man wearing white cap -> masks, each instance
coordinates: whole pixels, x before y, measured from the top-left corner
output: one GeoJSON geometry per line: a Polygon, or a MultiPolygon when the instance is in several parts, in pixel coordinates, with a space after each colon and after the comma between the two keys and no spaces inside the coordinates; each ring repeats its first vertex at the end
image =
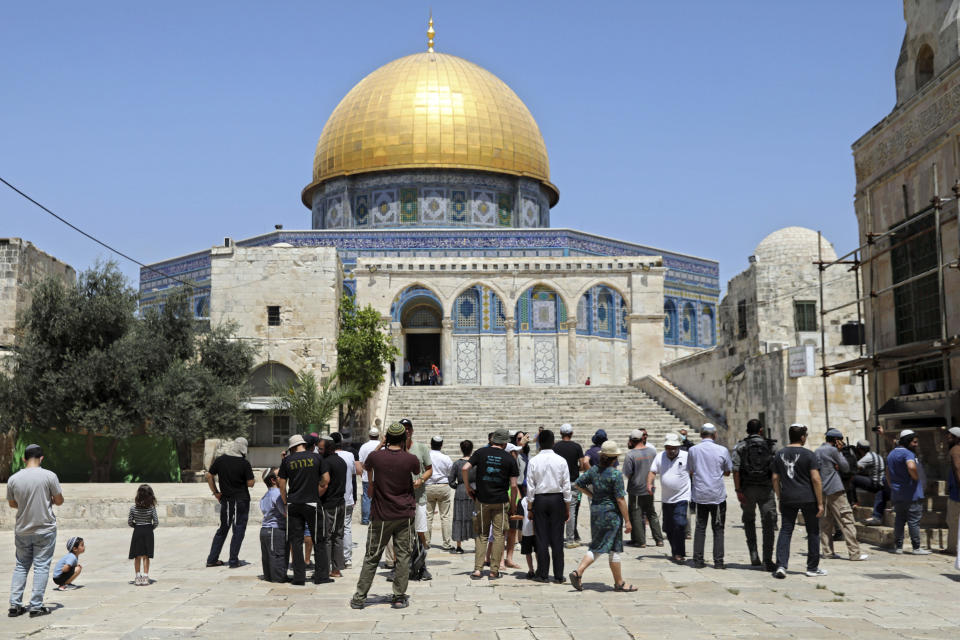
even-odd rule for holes
{"type": "Polygon", "coordinates": [[[958,521],[960,521],[960,427],[954,426],[949,429],[946,436],[946,440],[948,448],[948,460],[949,464],[947,516],[949,531],[947,547],[947,553],[956,554],[958,547],[958,521]]]}
{"type": "Polygon", "coordinates": [[[914,555],[929,555],[931,551],[921,547],[921,541],[919,523],[923,514],[923,507],[925,476],[922,465],[916,455],[919,440],[915,432],[909,429],[901,431],[898,440],[898,446],[887,456],[887,474],[891,490],[891,497],[895,512],[894,537],[894,553],[903,554],[904,524],[908,527],[914,555]]]}
{"type": "Polygon", "coordinates": [[[655,476],[660,474],[662,493],[661,497],[663,520],[663,529],[671,547],[671,559],[678,564],[685,562],[685,535],[687,524],[687,507],[690,500],[691,479],[687,469],[689,452],[682,450],[682,441],[677,434],[671,433],[666,436],[663,451],[656,456],[650,469],[647,480],[648,490],[652,493],[655,476]]]}
{"type": "Polygon", "coordinates": [[[708,519],[712,520],[714,566],[718,569],[725,569],[724,554],[724,533],[726,510],[726,492],[724,478],[732,472],[732,461],[728,450],[715,442],[716,428],[712,423],[706,423],[700,428],[701,442],[690,449],[688,453],[688,468],[692,481],[692,499],[697,505],[697,517],[694,540],[693,564],[695,568],[703,568],[705,564],[704,558],[706,531],[708,519]]]}
{"type": "Polygon", "coordinates": [[[426,493],[427,527],[425,545],[429,548],[430,544],[435,512],[439,511],[443,546],[443,550],[449,550],[453,548],[452,537],[452,508],[451,489],[448,483],[448,476],[453,463],[450,457],[442,453],[443,439],[440,435],[435,435],[431,439],[429,456],[432,462],[433,472],[426,482],[426,493]]]}
{"type": "MultiPolygon", "coordinates": [[[[368,525],[370,519],[371,501],[371,497],[369,493],[369,481],[367,469],[364,467],[362,475],[361,524],[368,525]]],[[[358,452],[358,460],[361,465],[365,463],[367,456],[378,448],[380,436],[380,430],[375,425],[368,430],[369,440],[361,446],[358,452]]]]}
{"type": "Polygon", "coordinates": [[[648,521],[656,546],[663,546],[663,536],[660,529],[660,523],[654,505],[654,495],[647,481],[650,469],[657,452],[655,446],[647,444],[647,432],[642,429],[636,429],[631,432],[628,443],[629,450],[625,456],[622,473],[627,482],[628,504],[628,511],[632,527],[629,545],[642,547],[646,546],[644,518],[648,521]]]}

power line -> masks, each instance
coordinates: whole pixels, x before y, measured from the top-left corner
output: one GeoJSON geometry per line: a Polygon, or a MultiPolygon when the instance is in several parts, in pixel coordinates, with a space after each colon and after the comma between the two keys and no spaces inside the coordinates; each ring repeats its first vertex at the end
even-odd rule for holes
{"type": "Polygon", "coordinates": [[[81,229],[56,213],[13,185],[1,176],[0,181],[12,190],[27,200],[72,229],[114,253],[152,272],[175,281],[192,288],[197,288],[196,284],[185,281],[149,266],[113,247],[81,229]]]}

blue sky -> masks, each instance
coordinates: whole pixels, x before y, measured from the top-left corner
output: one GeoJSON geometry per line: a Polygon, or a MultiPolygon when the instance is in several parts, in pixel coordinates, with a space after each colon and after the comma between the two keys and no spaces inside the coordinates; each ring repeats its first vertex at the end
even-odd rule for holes
{"type": "MultiPolygon", "coordinates": [[[[719,260],[723,289],[765,235],[788,224],[820,229],[843,252],[855,246],[854,175],[850,144],[890,111],[895,102],[894,69],[904,28],[901,0],[864,0],[624,2],[258,2],[70,3],[39,0],[7,5],[0,26],[0,175],[88,232],[147,263],[268,231],[277,223],[288,229],[309,229],[311,216],[298,197],[310,179],[314,147],[328,115],[351,87],[372,70],[400,56],[426,49],[426,17],[432,4],[437,33],[436,49],[472,60],[506,81],[530,108],[547,142],[553,180],[562,193],[551,223],[719,260]]],[[[80,269],[110,254],[0,186],[0,237],[19,236],[80,269]]],[[[123,271],[136,280],[139,268],[121,260],[123,271]]]]}

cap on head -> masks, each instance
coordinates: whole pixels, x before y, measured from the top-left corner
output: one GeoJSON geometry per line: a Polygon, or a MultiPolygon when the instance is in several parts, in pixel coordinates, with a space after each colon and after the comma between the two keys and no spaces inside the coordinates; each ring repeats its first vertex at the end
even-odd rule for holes
{"type": "Polygon", "coordinates": [[[601,455],[608,457],[617,457],[621,455],[621,451],[617,443],[611,440],[606,440],[601,446],[600,451],[601,455]]]}
{"type": "Polygon", "coordinates": [[[597,446],[601,446],[608,438],[606,431],[603,429],[598,429],[595,433],[592,438],[592,443],[597,446]]]}
{"type": "Polygon", "coordinates": [[[902,440],[906,438],[911,437],[916,435],[915,431],[914,431],[910,429],[905,429],[900,432],[898,440],[902,440]]]}
{"type": "Polygon", "coordinates": [[[334,443],[334,439],[331,435],[327,434],[325,434],[319,439],[325,442],[327,442],[334,443]]]}
{"type": "Polygon", "coordinates": [[[68,553],[73,552],[75,548],[83,539],[77,536],[73,536],[68,539],[66,546],[68,553]]]}
{"type": "Polygon", "coordinates": [[[379,428],[375,427],[371,427],[368,432],[369,437],[374,438],[378,438],[380,434],[379,428]]]}
{"type": "Polygon", "coordinates": [[[508,443],[509,439],[509,434],[507,430],[502,428],[497,428],[493,433],[491,441],[496,444],[504,444],[508,443]]]}
{"type": "Polygon", "coordinates": [[[406,429],[402,423],[403,422],[394,422],[387,428],[386,435],[395,437],[405,435],[406,429]]]}
{"type": "Polygon", "coordinates": [[[682,443],[678,434],[674,433],[668,433],[665,438],[664,443],[664,447],[680,447],[682,443]]]}
{"type": "Polygon", "coordinates": [[[864,439],[862,439],[857,441],[856,445],[858,448],[865,449],[870,449],[871,447],[870,442],[864,439]]]}
{"type": "Polygon", "coordinates": [[[405,429],[413,430],[413,425],[411,420],[407,418],[403,418],[398,421],[405,429]]]}
{"type": "Polygon", "coordinates": [[[436,435],[431,438],[431,442],[433,443],[440,444],[442,445],[443,441],[443,437],[439,435],[436,435]]]}
{"type": "Polygon", "coordinates": [[[704,423],[699,431],[702,433],[716,433],[716,426],[711,423],[704,423]]]}
{"type": "Polygon", "coordinates": [[[299,434],[295,434],[288,439],[288,449],[294,448],[300,445],[306,445],[306,441],[304,440],[303,436],[299,434]]]}
{"type": "Polygon", "coordinates": [[[629,435],[630,440],[636,440],[638,441],[643,439],[644,433],[641,429],[635,429],[631,431],[630,436],[629,435]]]}
{"type": "Polygon", "coordinates": [[[30,444],[25,448],[24,453],[24,459],[41,458],[43,455],[43,451],[41,446],[37,444],[30,444]]]}
{"type": "Polygon", "coordinates": [[[826,431],[825,437],[830,438],[834,438],[843,439],[843,434],[838,429],[832,428],[826,431]]]}
{"type": "Polygon", "coordinates": [[[948,433],[954,436],[955,437],[960,438],[960,427],[955,426],[948,429],[948,433]]]}
{"type": "Polygon", "coordinates": [[[563,435],[570,435],[573,433],[573,429],[572,425],[568,423],[563,423],[560,428],[560,433],[563,435]]]}

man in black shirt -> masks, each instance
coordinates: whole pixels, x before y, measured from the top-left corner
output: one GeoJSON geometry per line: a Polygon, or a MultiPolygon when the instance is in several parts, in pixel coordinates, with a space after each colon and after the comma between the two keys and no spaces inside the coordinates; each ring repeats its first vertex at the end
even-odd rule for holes
{"type": "Polygon", "coordinates": [[[231,526],[233,530],[229,554],[229,568],[240,567],[239,552],[245,533],[249,512],[250,498],[248,489],[254,485],[254,477],[250,463],[243,457],[246,453],[246,441],[238,438],[244,442],[233,441],[227,445],[225,453],[215,459],[206,475],[206,479],[211,491],[220,504],[220,525],[215,534],[206,563],[207,567],[223,566],[219,556],[231,526]],[[216,482],[220,484],[219,491],[216,482]]]}
{"type": "Polygon", "coordinates": [[[772,478],[773,487],[779,499],[782,522],[776,546],[776,569],[773,576],[782,579],[786,577],[791,539],[798,512],[802,512],[807,534],[807,577],[825,576],[827,572],[819,567],[819,519],[823,513],[823,496],[817,455],[805,448],[808,428],[801,424],[792,424],[789,429],[789,445],[777,451],[774,457],[774,468],[772,478]]]}
{"type": "MultiPolygon", "coordinates": [[[[302,435],[293,435],[288,442],[290,453],[284,458],[278,473],[281,496],[287,507],[288,541],[292,548],[293,572],[292,584],[301,585],[305,583],[305,564],[303,551],[304,535],[304,526],[310,522],[312,534],[317,535],[318,530],[317,505],[328,486],[330,477],[320,456],[306,450],[306,443],[302,435]]],[[[315,584],[332,581],[329,577],[322,581],[320,574],[322,565],[321,548],[326,556],[325,545],[318,544],[314,545],[315,569],[313,580],[315,584]]]]}
{"type": "Polygon", "coordinates": [[[567,504],[570,516],[566,523],[564,539],[565,547],[576,548],[580,539],[577,529],[577,519],[581,496],[579,490],[574,484],[580,473],[589,469],[589,462],[580,444],[572,440],[573,432],[573,426],[567,423],[560,426],[561,441],[554,444],[553,451],[567,462],[570,474],[571,490],[571,501],[567,504]]]}
{"type": "Polygon", "coordinates": [[[321,497],[318,518],[319,531],[315,533],[316,545],[319,550],[317,569],[316,570],[322,580],[332,577],[341,577],[341,572],[345,567],[345,562],[343,545],[345,508],[345,493],[348,469],[345,461],[335,453],[334,439],[329,435],[324,435],[320,441],[322,458],[330,479],[327,489],[321,497]]]}
{"type": "Polygon", "coordinates": [[[474,527],[477,534],[475,552],[475,569],[470,578],[481,579],[489,528],[493,527],[493,544],[490,562],[490,579],[500,578],[499,568],[504,548],[504,535],[508,522],[508,516],[514,515],[515,503],[510,501],[508,492],[512,489],[514,496],[518,495],[517,481],[519,469],[516,459],[504,451],[510,435],[506,429],[498,429],[491,435],[491,444],[474,452],[470,459],[462,468],[462,481],[466,485],[468,494],[476,501],[474,527]],[[476,491],[469,486],[469,470],[476,467],[476,491]]]}

